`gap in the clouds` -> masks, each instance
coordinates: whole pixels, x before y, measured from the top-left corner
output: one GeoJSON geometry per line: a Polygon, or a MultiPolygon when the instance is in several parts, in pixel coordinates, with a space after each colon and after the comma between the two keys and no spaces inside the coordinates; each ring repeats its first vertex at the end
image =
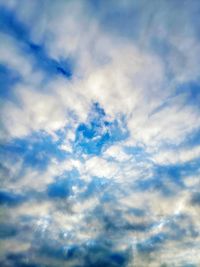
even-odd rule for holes
{"type": "Polygon", "coordinates": [[[63,138],[64,138],[60,132],[60,137],[58,140],[54,140],[52,136],[42,131],[38,131],[40,132],[35,132],[30,135],[23,138],[18,138],[12,139],[9,143],[1,144],[1,153],[4,154],[5,159],[14,158],[18,159],[22,158],[25,166],[30,166],[41,169],[45,169],[51,161],[52,159],[56,159],[60,161],[64,160],[68,156],[67,152],[60,149],[59,146],[62,142],[63,138]]]}
{"type": "Polygon", "coordinates": [[[73,71],[73,62],[71,58],[55,60],[56,59],[49,58],[43,45],[40,45],[32,43],[29,42],[27,51],[28,51],[34,56],[36,64],[35,67],[43,70],[47,72],[48,75],[60,75],[69,79],[72,77],[73,71]]]}
{"type": "Polygon", "coordinates": [[[86,181],[81,178],[80,174],[76,168],[75,170],[75,168],[70,171],[65,171],[62,175],[55,177],[53,182],[49,184],[48,184],[46,192],[49,198],[53,200],[66,199],[73,196],[74,198],[75,196],[78,201],[84,201],[90,199],[91,199],[95,196],[97,197],[98,196],[101,202],[104,203],[114,199],[110,194],[109,188],[114,183],[109,180],[103,177],[99,177],[93,176],[90,181],[86,181]]]}
{"type": "Polygon", "coordinates": [[[72,171],[67,171],[60,176],[56,177],[54,182],[48,185],[47,192],[47,193],[49,197],[54,199],[55,198],[60,199],[69,197],[74,195],[74,191],[73,188],[81,188],[84,186],[84,182],[81,180],[79,172],[75,169],[70,170],[72,171]]]}
{"type": "Polygon", "coordinates": [[[186,139],[184,142],[185,147],[188,148],[192,148],[196,146],[200,145],[200,128],[198,129],[197,130],[192,132],[186,139]]]}
{"type": "Polygon", "coordinates": [[[175,48],[172,44],[170,44],[169,40],[160,38],[159,36],[152,36],[150,40],[150,49],[156,56],[160,57],[160,61],[161,59],[163,66],[164,64],[164,69],[163,67],[165,74],[164,72],[165,78],[169,81],[173,81],[171,80],[175,79],[175,74],[172,69],[170,64],[169,63],[172,51],[174,53],[178,53],[175,48]]]}
{"type": "Polygon", "coordinates": [[[199,110],[200,108],[200,82],[196,82],[190,81],[192,82],[188,82],[178,85],[176,91],[176,95],[185,95],[185,104],[188,105],[196,106],[199,110]]]}
{"type": "Polygon", "coordinates": [[[5,99],[11,99],[12,97],[12,90],[17,83],[21,80],[19,75],[13,70],[4,65],[0,64],[0,98],[5,99]]]}
{"type": "Polygon", "coordinates": [[[102,27],[103,31],[113,35],[114,36],[120,36],[120,38],[126,38],[130,39],[137,40],[140,34],[139,27],[142,21],[142,17],[138,13],[140,10],[141,6],[133,2],[128,5],[128,8],[124,5],[123,1],[109,1],[93,0],[89,0],[89,4],[92,11],[95,15],[99,22],[100,27],[102,27]]]}
{"type": "MultiPolygon", "coordinates": [[[[73,71],[73,62],[72,58],[66,58],[54,59],[49,56],[46,50],[44,43],[34,43],[30,38],[30,32],[27,26],[17,19],[15,12],[5,8],[0,7],[0,31],[12,37],[20,47],[23,51],[24,55],[29,57],[31,56],[33,60],[33,67],[37,70],[41,70],[45,72],[49,77],[49,75],[54,76],[59,75],[69,79],[72,77],[73,71]]],[[[4,82],[6,83],[6,79],[4,82]]]]}
{"type": "Polygon", "coordinates": [[[28,33],[28,32],[26,28],[16,17],[15,12],[3,7],[0,7],[0,28],[1,32],[3,32],[15,38],[24,41],[22,40],[26,40],[28,33]]]}
{"type": "Polygon", "coordinates": [[[80,123],[76,130],[76,135],[74,145],[74,149],[77,153],[81,153],[91,155],[100,155],[104,149],[108,147],[114,143],[119,141],[124,140],[128,137],[128,132],[125,119],[122,116],[118,119],[110,120],[107,118],[105,110],[101,107],[99,103],[95,102],[92,106],[90,112],[88,116],[87,122],[83,123],[80,123]]]}
{"type": "Polygon", "coordinates": [[[175,195],[180,191],[186,189],[185,180],[186,179],[191,175],[198,175],[199,171],[199,169],[200,159],[198,158],[184,163],[180,163],[165,165],[156,165],[152,166],[152,176],[147,179],[145,179],[137,180],[134,186],[134,190],[139,191],[151,191],[160,192],[163,196],[168,197],[175,195]]]}
{"type": "Polygon", "coordinates": [[[22,203],[25,199],[25,197],[19,194],[16,194],[12,192],[6,191],[0,191],[0,205],[12,206],[16,206],[22,203]]]}
{"type": "Polygon", "coordinates": [[[111,182],[107,179],[102,177],[98,177],[94,176],[88,184],[86,190],[81,194],[81,198],[85,199],[90,198],[99,194],[104,193],[104,192],[110,184],[111,182]]]}
{"type": "Polygon", "coordinates": [[[119,141],[124,140],[128,137],[128,132],[125,119],[123,116],[112,120],[108,118],[105,111],[98,103],[94,103],[92,106],[85,123],[80,123],[75,131],[75,140],[71,142],[73,155],[69,152],[62,149],[62,145],[66,140],[66,133],[69,126],[63,128],[54,132],[54,135],[51,135],[46,132],[41,130],[39,131],[33,132],[29,135],[21,138],[16,138],[12,139],[8,142],[1,145],[0,149],[5,158],[10,160],[12,159],[18,161],[19,159],[23,161],[23,166],[30,166],[42,170],[46,169],[50,162],[54,160],[62,161],[67,158],[78,158],[79,161],[83,160],[82,156],[86,154],[91,156],[95,155],[99,155],[107,148],[111,145],[119,141]]]}
{"type": "MultiPolygon", "coordinates": [[[[190,82],[181,83],[177,84],[175,89],[174,92],[169,95],[168,98],[166,98],[164,102],[163,102],[158,106],[154,109],[153,109],[149,115],[149,118],[157,113],[158,113],[166,108],[170,107],[174,100],[175,99],[179,97],[182,102],[182,107],[187,106],[192,106],[193,109],[199,111],[200,107],[200,81],[188,81],[190,82]]],[[[170,80],[171,79],[172,81],[172,77],[168,79],[170,80]]]]}

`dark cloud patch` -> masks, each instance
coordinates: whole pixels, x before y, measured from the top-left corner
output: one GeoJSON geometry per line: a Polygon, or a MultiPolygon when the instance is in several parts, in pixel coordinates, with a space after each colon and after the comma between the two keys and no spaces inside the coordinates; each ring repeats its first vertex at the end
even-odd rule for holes
{"type": "MultiPolygon", "coordinates": [[[[161,231],[157,234],[151,236],[143,241],[139,241],[136,246],[138,251],[141,255],[147,255],[158,251],[162,249],[165,249],[165,243],[168,241],[176,242],[177,241],[182,242],[182,245],[185,246],[190,247],[191,244],[187,241],[189,240],[193,240],[198,237],[199,233],[197,232],[191,219],[188,215],[180,214],[181,215],[174,216],[167,218],[166,219],[163,226],[163,230],[161,231]]],[[[157,225],[154,226],[157,227],[157,225]]]]}
{"type": "Polygon", "coordinates": [[[191,199],[192,200],[190,200],[192,205],[195,205],[200,206],[200,192],[196,192],[192,194],[191,199]]]}
{"type": "MultiPolygon", "coordinates": [[[[9,178],[10,172],[10,168],[9,167],[4,165],[2,161],[2,164],[0,161],[0,174],[2,178],[2,181],[6,179],[7,179],[8,176],[9,178]]],[[[1,159],[1,154],[0,157],[1,159]]]]}
{"type": "Polygon", "coordinates": [[[150,253],[155,251],[161,248],[162,245],[166,240],[168,238],[166,234],[164,233],[159,233],[149,238],[142,242],[140,242],[137,244],[137,248],[138,252],[143,253],[150,253]]]}
{"type": "Polygon", "coordinates": [[[177,218],[172,219],[169,223],[168,223],[166,232],[168,235],[168,239],[173,240],[184,240],[184,238],[192,238],[194,239],[199,236],[199,234],[197,230],[195,228],[193,223],[189,217],[187,216],[180,216],[177,218]]]}
{"type": "Polygon", "coordinates": [[[112,233],[114,234],[117,230],[118,235],[122,235],[126,232],[128,231],[133,232],[144,232],[148,231],[151,227],[151,225],[152,224],[143,222],[137,223],[131,222],[131,223],[126,220],[120,212],[115,212],[113,216],[113,214],[109,215],[110,214],[104,214],[101,219],[104,227],[105,232],[112,233]]]}
{"type": "Polygon", "coordinates": [[[127,213],[132,214],[137,217],[142,217],[146,215],[146,210],[138,208],[132,208],[127,211],[129,212],[127,213]]]}
{"type": "Polygon", "coordinates": [[[129,248],[125,250],[116,250],[115,245],[112,241],[105,240],[105,236],[104,238],[97,239],[87,245],[87,250],[86,258],[85,258],[90,265],[88,266],[95,266],[95,264],[100,264],[96,266],[127,266],[129,262],[132,258],[133,260],[131,251],[129,248]],[[104,265],[101,263],[105,262],[106,264],[104,265]]]}
{"type": "Polygon", "coordinates": [[[89,267],[100,267],[105,266],[116,267],[121,266],[119,267],[127,266],[129,261],[132,257],[131,252],[129,249],[121,251],[115,249],[112,242],[106,241],[99,239],[95,240],[92,240],[86,243],[79,245],[61,246],[53,244],[46,244],[39,249],[39,253],[48,257],[58,259],[64,262],[72,262],[77,259],[79,262],[72,266],[89,267]]]}
{"type": "Polygon", "coordinates": [[[0,239],[10,238],[14,237],[18,234],[19,230],[18,229],[14,224],[6,223],[0,223],[0,239]]]}
{"type": "Polygon", "coordinates": [[[36,251],[36,254],[38,254],[38,256],[42,256],[54,259],[63,260],[67,260],[68,258],[68,256],[64,246],[63,246],[57,241],[50,240],[46,240],[46,242],[45,243],[40,245],[36,251]]]}
{"type": "Polygon", "coordinates": [[[86,218],[86,222],[87,220],[88,224],[92,223],[93,219],[98,219],[99,222],[103,230],[102,230],[105,235],[110,234],[108,235],[115,236],[116,236],[120,238],[124,235],[128,234],[128,232],[133,233],[148,233],[149,230],[153,227],[153,223],[144,219],[144,213],[139,210],[136,209],[136,215],[139,211],[139,216],[137,215],[138,219],[141,218],[141,220],[137,221],[138,222],[134,221],[133,217],[131,221],[126,218],[130,215],[131,215],[135,216],[134,211],[127,209],[121,210],[116,201],[115,205],[112,201],[112,203],[110,209],[106,210],[104,206],[105,205],[100,205],[94,208],[94,209],[86,218]]]}
{"type": "Polygon", "coordinates": [[[107,251],[103,250],[102,252],[99,248],[98,253],[91,253],[90,251],[86,257],[85,262],[82,266],[85,267],[97,267],[110,266],[108,267],[128,266],[129,258],[129,257],[126,252],[117,252],[107,251]]]}
{"type": "Polygon", "coordinates": [[[6,258],[5,262],[4,260],[5,267],[47,267],[47,265],[43,263],[37,263],[37,261],[35,260],[33,255],[28,251],[28,252],[15,253],[11,252],[7,253],[6,258]]]}

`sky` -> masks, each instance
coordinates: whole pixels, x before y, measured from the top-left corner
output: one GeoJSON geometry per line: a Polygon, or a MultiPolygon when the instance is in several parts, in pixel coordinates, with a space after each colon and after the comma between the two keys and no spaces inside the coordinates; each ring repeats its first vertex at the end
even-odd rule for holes
{"type": "Polygon", "coordinates": [[[0,0],[0,203],[0,266],[5,267],[200,267],[200,83],[200,0],[33,0],[0,0]]]}

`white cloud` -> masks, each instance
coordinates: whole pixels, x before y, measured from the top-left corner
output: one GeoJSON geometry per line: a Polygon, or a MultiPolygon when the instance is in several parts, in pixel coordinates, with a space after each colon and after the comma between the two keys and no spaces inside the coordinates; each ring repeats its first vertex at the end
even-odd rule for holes
{"type": "Polygon", "coordinates": [[[122,162],[130,159],[131,156],[126,154],[123,150],[123,147],[119,145],[113,145],[104,152],[104,156],[107,157],[111,157],[119,161],[123,161],[122,162]]]}
{"type": "Polygon", "coordinates": [[[164,165],[181,163],[181,164],[192,160],[200,158],[200,148],[198,145],[197,147],[191,148],[187,148],[171,149],[161,150],[152,157],[152,158],[156,163],[164,165]]]}
{"type": "Polygon", "coordinates": [[[115,178],[118,172],[118,168],[116,164],[113,162],[109,162],[106,160],[102,158],[98,157],[93,157],[85,161],[84,172],[88,174],[89,176],[93,176],[109,178],[115,178]]]}

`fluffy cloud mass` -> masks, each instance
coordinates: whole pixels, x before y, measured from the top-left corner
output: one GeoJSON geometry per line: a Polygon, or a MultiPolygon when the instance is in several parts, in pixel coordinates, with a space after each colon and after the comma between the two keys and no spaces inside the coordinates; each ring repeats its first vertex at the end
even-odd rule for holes
{"type": "Polygon", "coordinates": [[[56,0],[38,0],[32,1],[2,0],[0,4],[0,126],[0,172],[1,178],[0,201],[0,240],[1,244],[0,265],[7,267],[61,267],[65,266],[78,267],[125,266],[130,267],[199,266],[200,224],[200,76],[199,1],[161,0],[148,1],[144,0],[101,0],[56,0]]]}

